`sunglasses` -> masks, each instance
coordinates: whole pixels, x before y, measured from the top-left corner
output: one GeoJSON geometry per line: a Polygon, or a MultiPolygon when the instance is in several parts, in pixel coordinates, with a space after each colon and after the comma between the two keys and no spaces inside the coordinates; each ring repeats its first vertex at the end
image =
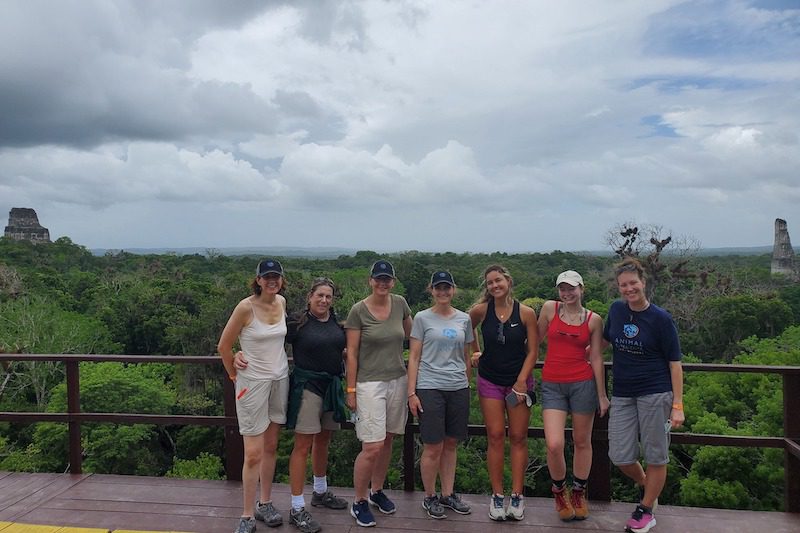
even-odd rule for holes
{"type": "Polygon", "coordinates": [[[579,334],[575,333],[565,332],[560,330],[556,330],[557,333],[563,336],[567,336],[575,338],[579,337],[579,334]]]}
{"type": "Polygon", "coordinates": [[[504,334],[504,323],[500,322],[498,322],[497,329],[497,335],[496,340],[499,344],[504,345],[506,341],[506,338],[504,334]]]}

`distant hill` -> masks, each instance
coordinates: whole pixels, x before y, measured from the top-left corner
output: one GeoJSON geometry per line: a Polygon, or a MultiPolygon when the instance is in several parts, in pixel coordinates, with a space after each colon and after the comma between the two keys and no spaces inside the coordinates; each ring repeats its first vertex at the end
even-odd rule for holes
{"type": "Polygon", "coordinates": [[[122,251],[139,255],[159,255],[166,254],[189,255],[204,255],[219,254],[229,256],[268,256],[291,257],[324,258],[335,258],[341,255],[353,255],[358,251],[353,249],[329,247],[266,247],[262,248],[256,247],[224,247],[220,248],[208,247],[177,247],[173,248],[139,248],[107,249],[103,248],[91,249],[92,254],[100,256],[110,253],[114,254],[122,251]]]}

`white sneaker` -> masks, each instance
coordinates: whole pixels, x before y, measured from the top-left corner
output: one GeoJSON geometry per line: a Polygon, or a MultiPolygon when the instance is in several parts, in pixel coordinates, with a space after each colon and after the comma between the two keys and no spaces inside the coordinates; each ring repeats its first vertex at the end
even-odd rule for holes
{"type": "Polygon", "coordinates": [[[506,513],[507,519],[515,520],[519,521],[523,520],[524,516],[524,512],[525,506],[523,496],[519,494],[512,493],[508,507],[506,513]]]}
{"type": "Polygon", "coordinates": [[[491,520],[498,521],[504,521],[506,518],[506,514],[504,502],[504,496],[495,494],[491,498],[489,508],[489,516],[491,520]]]}

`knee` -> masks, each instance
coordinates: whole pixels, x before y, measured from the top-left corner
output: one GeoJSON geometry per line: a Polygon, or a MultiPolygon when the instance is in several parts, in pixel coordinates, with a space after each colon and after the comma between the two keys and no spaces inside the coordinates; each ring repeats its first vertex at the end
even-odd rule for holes
{"type": "Polygon", "coordinates": [[[489,447],[503,447],[505,443],[505,431],[499,431],[493,430],[491,431],[487,430],[487,439],[489,447]]]}
{"type": "Polygon", "coordinates": [[[443,448],[441,442],[436,444],[425,444],[423,450],[423,455],[426,459],[430,461],[437,462],[440,460],[443,448]]]}
{"type": "Polygon", "coordinates": [[[550,455],[559,455],[563,453],[565,443],[563,439],[549,439],[546,441],[547,453],[550,455]]]}
{"type": "Polygon", "coordinates": [[[246,467],[254,467],[258,466],[261,462],[263,457],[262,451],[258,449],[254,450],[245,450],[244,459],[244,463],[246,467]]]}
{"type": "Polygon", "coordinates": [[[295,454],[300,455],[304,457],[307,457],[311,449],[311,441],[299,440],[295,440],[292,453],[293,455],[295,454]]]}
{"type": "Polygon", "coordinates": [[[378,456],[383,448],[383,442],[379,442],[377,443],[364,443],[360,454],[363,458],[369,461],[374,461],[378,456]]]}

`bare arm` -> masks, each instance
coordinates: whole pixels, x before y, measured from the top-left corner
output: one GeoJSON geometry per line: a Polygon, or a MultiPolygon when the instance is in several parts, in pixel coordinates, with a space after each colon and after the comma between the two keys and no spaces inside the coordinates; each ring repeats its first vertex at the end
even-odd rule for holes
{"type": "Polygon", "coordinates": [[[538,329],[538,338],[540,343],[545,339],[550,322],[551,322],[555,312],[555,301],[549,300],[543,304],[537,323],[538,329]]]}
{"type": "Polygon", "coordinates": [[[676,428],[682,425],[685,420],[685,416],[683,408],[683,374],[681,361],[670,361],[669,365],[673,396],[673,407],[670,418],[672,428],[676,428]],[[679,406],[681,408],[675,408],[679,406]]]}
{"type": "Polygon", "coordinates": [[[526,305],[520,305],[520,312],[522,320],[526,327],[527,333],[527,339],[526,346],[527,354],[513,389],[516,393],[527,393],[527,379],[531,376],[537,360],[539,344],[538,339],[538,329],[537,318],[534,310],[526,305]]]}
{"type": "Polygon", "coordinates": [[[592,313],[589,325],[590,333],[589,358],[593,371],[596,386],[599,405],[599,413],[601,417],[605,415],[609,406],[609,401],[607,395],[604,365],[604,361],[602,353],[604,340],[602,336],[603,324],[602,320],[599,315],[592,313]]]}
{"type": "Polygon", "coordinates": [[[250,314],[248,300],[242,300],[234,309],[219,339],[217,348],[226,371],[231,379],[236,379],[237,371],[234,365],[234,359],[233,346],[242,330],[247,324],[246,319],[250,314]]]}
{"type": "Polygon", "coordinates": [[[356,407],[356,397],[355,392],[349,392],[355,390],[356,384],[356,380],[358,369],[358,358],[360,346],[361,334],[361,329],[346,329],[346,338],[347,342],[346,353],[346,388],[347,386],[346,401],[348,407],[353,411],[356,407]]]}
{"type": "Polygon", "coordinates": [[[418,416],[418,412],[422,412],[420,401],[416,394],[416,387],[422,348],[422,341],[412,337],[409,342],[408,379],[407,391],[409,408],[413,416],[418,416]]]}
{"type": "Polygon", "coordinates": [[[474,367],[478,367],[478,361],[482,354],[479,344],[478,337],[478,326],[485,318],[487,307],[486,303],[477,304],[469,309],[469,314],[473,331],[473,340],[469,346],[471,352],[470,362],[470,366],[474,367]]]}

